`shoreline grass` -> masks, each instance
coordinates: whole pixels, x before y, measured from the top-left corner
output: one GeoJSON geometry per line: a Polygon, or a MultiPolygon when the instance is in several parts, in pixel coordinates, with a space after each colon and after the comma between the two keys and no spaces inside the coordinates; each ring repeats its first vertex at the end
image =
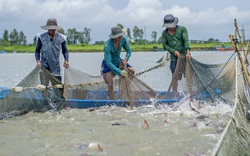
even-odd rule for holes
{"type": "MultiPolygon", "coordinates": [[[[70,52],[103,52],[103,49],[104,45],[67,45],[69,53],[70,52]]],[[[150,52],[154,51],[153,48],[155,48],[155,50],[163,51],[162,45],[160,44],[131,44],[130,46],[132,51],[135,52],[150,52]]],[[[32,46],[28,45],[26,46],[0,46],[0,51],[5,51],[8,53],[13,53],[13,51],[16,51],[18,53],[34,53],[35,51],[35,46],[32,46]]],[[[221,46],[221,43],[191,43],[190,46],[191,47],[191,51],[210,51],[215,50],[216,45],[217,46],[221,46]]],[[[230,43],[225,43],[222,45],[228,46],[232,46],[232,44],[230,43]]]]}

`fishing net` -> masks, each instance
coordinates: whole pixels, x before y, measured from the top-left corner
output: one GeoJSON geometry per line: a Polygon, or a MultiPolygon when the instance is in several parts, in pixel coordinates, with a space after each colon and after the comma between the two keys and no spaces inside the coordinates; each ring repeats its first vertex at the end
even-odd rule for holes
{"type": "Polygon", "coordinates": [[[232,55],[230,59],[227,62],[218,64],[204,64],[193,58],[188,61],[187,62],[185,56],[180,56],[178,59],[176,69],[168,89],[161,91],[156,91],[138,78],[137,76],[154,69],[165,65],[165,53],[160,62],[156,65],[141,72],[139,72],[134,75],[128,73],[128,77],[114,76],[113,84],[113,88],[115,96],[112,100],[109,99],[108,86],[104,79],[105,75],[93,76],[78,70],[71,67],[64,70],[64,96],[66,99],[66,105],[72,107],[87,107],[94,106],[92,107],[100,106],[104,104],[115,104],[119,106],[124,106],[128,105],[133,106],[139,106],[145,104],[150,104],[154,102],[159,103],[167,103],[176,102],[185,96],[192,99],[201,100],[209,100],[213,101],[221,99],[230,99],[234,96],[235,74],[235,62],[232,55]],[[173,91],[177,91],[176,95],[173,91]],[[73,106],[71,102],[75,102],[73,106]]]}
{"type": "MultiPolygon", "coordinates": [[[[109,99],[108,86],[104,79],[105,75],[92,76],[88,74],[73,68],[69,67],[70,68],[65,69],[64,86],[64,96],[66,99],[66,103],[68,103],[74,99],[78,99],[78,103],[82,101],[80,100],[84,100],[85,104],[81,107],[86,107],[102,105],[109,104],[116,104],[122,106],[130,105],[131,106],[135,106],[135,100],[137,104],[143,103],[143,100],[148,100],[156,96],[156,92],[145,83],[139,79],[134,75],[129,72],[128,77],[114,76],[113,83],[113,91],[115,95],[114,99],[110,100],[109,99]]],[[[69,107],[73,107],[72,103],[69,107]]]]}
{"type": "Polygon", "coordinates": [[[191,59],[187,62],[185,56],[179,55],[175,71],[172,77],[172,80],[167,91],[166,95],[164,95],[160,98],[171,98],[170,93],[172,90],[173,92],[177,91],[177,96],[181,96],[179,95],[182,94],[189,98],[199,100],[199,99],[208,100],[214,101],[222,98],[225,99],[233,95],[232,88],[234,86],[235,76],[235,72],[234,67],[235,65],[233,59],[225,63],[215,64],[206,64],[202,63],[195,59],[191,57],[191,59]]]}
{"type": "Polygon", "coordinates": [[[11,89],[2,89],[2,98],[0,101],[0,118],[2,119],[8,117],[20,115],[26,113],[30,111],[44,112],[50,109],[59,109],[64,106],[62,105],[64,100],[62,92],[63,90],[63,86],[61,82],[48,71],[46,69],[37,67],[31,71],[17,86],[11,89]]]}
{"type": "Polygon", "coordinates": [[[232,114],[232,117],[228,123],[213,153],[213,155],[223,156],[226,155],[230,156],[239,155],[246,156],[244,155],[249,155],[250,151],[250,117],[250,100],[249,102],[250,96],[250,89],[248,84],[246,80],[246,76],[243,73],[242,69],[242,65],[239,60],[240,59],[236,58],[236,67],[235,65],[236,73],[235,77],[236,81],[236,85],[234,87],[235,95],[231,97],[234,101],[234,106],[232,114]]]}

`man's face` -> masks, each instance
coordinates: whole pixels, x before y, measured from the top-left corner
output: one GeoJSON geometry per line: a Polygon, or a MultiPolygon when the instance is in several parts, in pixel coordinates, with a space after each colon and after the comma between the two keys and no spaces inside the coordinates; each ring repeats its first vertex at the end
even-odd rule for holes
{"type": "Polygon", "coordinates": [[[175,27],[167,27],[168,30],[173,31],[177,28],[175,27]]]}
{"type": "Polygon", "coordinates": [[[120,42],[120,41],[122,38],[122,36],[120,36],[118,37],[113,39],[114,43],[116,43],[120,42]]]}
{"type": "Polygon", "coordinates": [[[48,32],[50,36],[54,37],[55,35],[56,30],[54,29],[49,29],[48,32]]]}

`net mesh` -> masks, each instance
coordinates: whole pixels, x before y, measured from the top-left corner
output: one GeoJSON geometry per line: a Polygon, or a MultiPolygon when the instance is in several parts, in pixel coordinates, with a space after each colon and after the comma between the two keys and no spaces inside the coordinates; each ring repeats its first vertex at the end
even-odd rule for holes
{"type": "Polygon", "coordinates": [[[247,85],[246,78],[242,71],[241,65],[236,57],[236,64],[235,68],[236,70],[236,74],[235,78],[237,83],[236,84],[234,89],[235,91],[235,95],[230,98],[234,99],[234,108],[232,113],[232,117],[228,123],[226,128],[225,128],[224,132],[219,141],[213,153],[213,155],[223,156],[226,155],[230,156],[239,155],[249,155],[250,151],[250,122],[249,124],[250,118],[249,114],[250,100],[249,102],[250,96],[249,97],[250,89],[248,83],[247,85]]]}
{"type": "Polygon", "coordinates": [[[2,90],[2,95],[4,98],[0,100],[0,118],[2,119],[7,117],[19,115],[32,111],[42,112],[46,111],[52,107],[55,109],[59,109],[63,107],[63,103],[64,99],[62,95],[62,83],[45,69],[43,68],[35,68],[15,87],[11,89],[2,90]]]}
{"type": "Polygon", "coordinates": [[[225,63],[217,64],[204,64],[193,58],[188,61],[187,62],[185,56],[179,55],[177,65],[175,71],[172,77],[172,80],[170,84],[166,95],[161,98],[168,98],[169,93],[176,90],[178,93],[182,93],[190,98],[200,100],[198,99],[215,100],[222,98],[226,99],[233,94],[232,89],[234,85],[235,77],[235,71],[233,67],[235,66],[233,59],[225,63]]]}
{"type": "Polygon", "coordinates": [[[96,101],[101,100],[106,100],[107,104],[110,101],[114,102],[119,101],[124,101],[124,103],[134,107],[134,101],[144,100],[156,97],[156,92],[150,87],[145,83],[132,74],[128,74],[128,77],[121,77],[115,76],[113,82],[113,89],[115,94],[115,98],[113,100],[109,100],[108,91],[108,86],[104,80],[105,75],[93,76],[73,68],[69,67],[70,68],[65,69],[64,90],[64,97],[67,99],[77,99],[94,100],[96,101]]]}
{"type": "MultiPolygon", "coordinates": [[[[128,74],[128,77],[124,77],[114,76],[113,85],[115,96],[114,100],[109,100],[108,91],[108,87],[104,79],[105,75],[93,76],[78,70],[71,67],[65,69],[64,86],[64,97],[67,99],[75,99],[94,100],[98,103],[98,100],[106,100],[107,105],[110,101],[115,104],[122,101],[131,106],[137,106],[143,104],[149,104],[145,101],[160,101],[170,99],[178,101],[182,97],[189,94],[188,98],[212,100],[216,100],[221,98],[226,99],[233,95],[232,87],[234,86],[235,76],[235,71],[233,67],[235,66],[233,59],[225,63],[217,64],[204,64],[193,58],[187,62],[185,56],[180,56],[177,63],[177,66],[170,85],[167,91],[158,92],[154,90],[149,86],[138,78],[138,75],[142,74],[145,72],[140,72],[132,76],[132,74],[128,74]],[[178,90],[177,96],[174,95],[174,90],[178,90]]],[[[165,65],[163,58],[157,65],[143,71],[146,72],[165,65]]]]}
{"type": "Polygon", "coordinates": [[[241,39],[241,36],[239,32],[236,19],[235,18],[234,22],[237,34],[240,40],[241,49],[238,44],[238,39],[233,35],[228,35],[231,41],[234,46],[237,53],[237,56],[235,60],[235,84],[232,90],[235,94],[230,98],[233,99],[234,107],[232,114],[232,118],[229,121],[213,153],[213,155],[218,155],[220,156],[227,155],[231,156],[236,155],[249,155],[250,151],[250,112],[250,84],[250,80],[249,73],[247,67],[249,65],[247,57],[247,53],[244,49],[244,45],[241,39]],[[240,51],[240,49],[243,50],[244,51],[240,51]]]}

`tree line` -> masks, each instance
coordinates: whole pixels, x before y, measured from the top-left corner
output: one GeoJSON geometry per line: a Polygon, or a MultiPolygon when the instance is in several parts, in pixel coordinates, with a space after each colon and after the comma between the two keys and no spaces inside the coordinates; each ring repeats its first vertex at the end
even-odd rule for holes
{"type": "MultiPolygon", "coordinates": [[[[68,29],[66,33],[65,32],[63,29],[58,30],[58,32],[67,36],[66,41],[67,39],[67,44],[71,45],[74,44],[89,44],[91,40],[90,35],[91,29],[87,28],[83,28],[85,29],[81,32],[82,31],[78,31],[74,28],[75,29],[68,29]]],[[[5,29],[3,35],[1,39],[0,37],[0,45],[5,46],[24,45],[24,46],[27,45],[27,38],[23,32],[23,31],[18,32],[16,29],[13,29],[9,34],[9,31],[5,29]]],[[[36,45],[37,40],[37,36],[33,38],[33,43],[30,45],[36,45]]]]}
{"type": "MultiPolygon", "coordinates": [[[[140,27],[134,26],[132,30],[133,32],[133,34],[131,34],[131,32],[130,28],[128,28],[126,29],[126,33],[127,37],[131,40],[133,39],[135,43],[139,44],[154,43],[159,42],[159,39],[157,42],[157,33],[156,31],[152,31],[151,36],[152,41],[149,41],[143,38],[144,37],[144,33],[143,29],[138,28],[140,27]]],[[[121,24],[117,24],[117,26],[120,26],[123,30],[124,28],[122,24],[121,24]]]]}
{"type": "Polygon", "coordinates": [[[8,30],[5,29],[2,37],[0,40],[0,45],[6,46],[11,45],[26,45],[27,43],[26,37],[24,33],[23,32],[23,31],[18,32],[16,29],[12,29],[14,30],[10,33],[9,34],[8,30]]]}
{"type": "MultiPolygon", "coordinates": [[[[91,29],[86,27],[82,30],[84,31],[79,31],[74,28],[72,29],[67,29],[67,32],[63,29],[58,30],[58,32],[67,36],[66,40],[68,45],[84,44],[88,44],[92,41],[91,34],[91,29]]],[[[3,35],[0,39],[0,45],[5,46],[23,45],[27,45],[27,38],[23,31],[18,32],[17,29],[13,29],[10,33],[6,28],[3,33],[3,35]]],[[[132,30],[131,32],[130,28],[127,28],[126,31],[127,36],[131,42],[139,44],[152,43],[156,43],[157,41],[157,32],[153,30],[151,36],[152,40],[153,41],[149,41],[143,38],[144,34],[144,31],[135,25],[132,30]]],[[[37,36],[33,38],[33,43],[29,44],[30,45],[36,45],[37,40],[37,36]]],[[[104,41],[96,41],[95,44],[104,44],[104,41]]],[[[119,26],[124,30],[125,30],[122,24],[117,24],[117,26],[119,26]]]]}

